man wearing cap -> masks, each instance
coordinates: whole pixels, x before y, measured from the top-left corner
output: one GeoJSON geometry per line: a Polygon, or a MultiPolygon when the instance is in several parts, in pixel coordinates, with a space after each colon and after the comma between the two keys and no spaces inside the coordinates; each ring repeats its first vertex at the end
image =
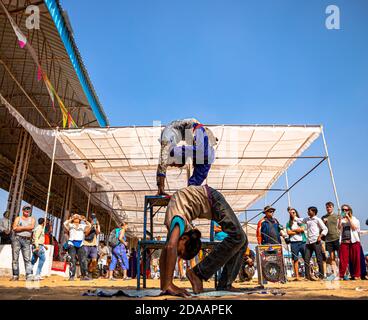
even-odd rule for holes
{"type": "Polygon", "coordinates": [[[257,240],[259,245],[270,244],[281,244],[281,239],[280,232],[282,228],[277,219],[273,217],[273,213],[277,210],[270,206],[266,206],[263,211],[265,216],[258,222],[257,227],[257,233],[256,231],[257,240]]]}
{"type": "Polygon", "coordinates": [[[11,242],[10,236],[11,230],[10,211],[8,210],[6,210],[3,215],[3,217],[4,218],[0,219],[0,237],[1,241],[0,243],[4,245],[5,244],[10,244],[11,242]]]}
{"type": "Polygon", "coordinates": [[[32,272],[33,274],[31,259],[31,245],[32,231],[35,226],[35,219],[31,216],[32,210],[31,206],[27,205],[23,207],[21,216],[16,217],[12,227],[13,234],[12,237],[12,268],[13,276],[10,281],[15,281],[19,280],[19,254],[21,250],[23,258],[25,267],[26,277],[27,280],[32,280],[32,272]]]}

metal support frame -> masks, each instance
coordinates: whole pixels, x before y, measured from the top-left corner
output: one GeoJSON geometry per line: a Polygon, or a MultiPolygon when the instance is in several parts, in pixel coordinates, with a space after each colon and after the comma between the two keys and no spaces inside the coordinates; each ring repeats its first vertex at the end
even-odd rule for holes
{"type": "Polygon", "coordinates": [[[147,249],[146,245],[148,242],[152,243],[156,242],[154,240],[153,219],[157,212],[157,210],[154,214],[154,207],[156,206],[160,208],[167,205],[169,197],[165,196],[145,196],[144,206],[143,225],[143,240],[138,242],[137,265],[137,289],[140,290],[140,263],[141,257],[140,248],[143,247],[142,258],[143,263],[142,265],[143,277],[142,275],[143,281],[143,288],[146,288],[146,284],[147,276],[146,278],[147,266],[147,249]],[[149,210],[149,225],[150,223],[149,230],[151,231],[147,231],[148,213],[149,210]],[[147,236],[148,232],[150,240],[147,242],[147,236]]]}
{"type": "Polygon", "coordinates": [[[290,194],[289,185],[288,172],[286,169],[285,174],[286,189],[288,190],[287,194],[288,200],[288,207],[291,207],[291,198],[290,194]]]}
{"type": "MultiPolygon", "coordinates": [[[[138,241],[137,264],[137,290],[140,290],[141,286],[140,279],[141,266],[140,265],[142,255],[143,288],[146,288],[146,284],[147,276],[146,278],[147,264],[147,254],[148,256],[147,247],[149,247],[154,249],[163,248],[166,242],[154,240],[153,227],[154,207],[158,207],[161,208],[167,206],[170,197],[166,196],[145,196],[144,206],[143,227],[143,240],[138,241]],[[147,231],[148,215],[148,210],[150,215],[149,219],[150,227],[150,231],[147,231]],[[149,232],[149,239],[146,238],[149,232]],[[140,253],[142,248],[142,254],[140,253]]],[[[213,246],[217,244],[212,239],[208,242],[202,242],[202,248],[205,249],[213,248],[213,246]]],[[[211,224],[211,230],[213,230],[212,223],[211,224]]]]}
{"type": "MultiPolygon", "coordinates": [[[[293,188],[301,181],[321,165],[325,161],[327,160],[330,175],[334,193],[336,201],[338,208],[338,213],[339,215],[341,210],[340,206],[340,202],[337,190],[334,176],[331,162],[329,154],[328,149],[327,143],[325,138],[323,126],[319,126],[321,127],[321,133],[324,146],[325,156],[321,157],[302,157],[305,158],[310,158],[321,159],[316,165],[294,183],[289,187],[289,183],[288,178],[287,171],[285,172],[286,182],[286,187],[287,187],[286,191],[277,198],[271,205],[271,206],[275,205],[286,193],[288,196],[289,207],[291,205],[290,190],[293,188]]],[[[246,225],[257,217],[263,213],[260,212],[254,216],[249,220],[247,218],[243,226],[246,225]]],[[[258,211],[257,209],[252,211],[258,211]]],[[[249,211],[251,210],[246,210],[249,211]]]]}
{"type": "MultiPolygon", "coordinates": [[[[147,235],[147,211],[148,201],[147,197],[145,197],[144,216],[143,235],[143,239],[145,242],[147,235]]],[[[143,249],[143,266],[142,264],[143,270],[143,288],[146,288],[146,269],[147,251],[145,247],[143,249]]],[[[140,274],[138,275],[137,273],[137,280],[139,284],[140,282],[139,277],[140,279],[140,274]]],[[[140,266],[140,260],[138,260],[137,262],[137,266],[139,264],[140,266]]]]}
{"type": "MultiPolygon", "coordinates": [[[[227,191],[231,192],[238,191],[251,191],[258,192],[267,191],[282,192],[287,191],[287,189],[277,188],[266,189],[258,188],[240,188],[236,189],[224,188],[219,188],[216,190],[225,192],[227,191]]],[[[142,189],[140,190],[105,190],[100,190],[92,192],[90,193],[92,194],[107,193],[123,193],[140,192],[140,193],[147,192],[151,192],[156,190],[147,189],[143,190],[142,189]]],[[[164,189],[168,192],[174,192],[178,191],[178,189],[164,189]]]]}
{"type": "Polygon", "coordinates": [[[327,143],[325,138],[323,126],[321,126],[322,137],[324,145],[325,152],[326,158],[327,156],[327,161],[332,184],[335,197],[338,208],[338,213],[340,214],[341,209],[340,206],[340,202],[337,190],[334,176],[332,166],[330,159],[329,154],[327,143]]]}
{"type": "Polygon", "coordinates": [[[86,216],[87,220],[89,218],[89,214],[91,199],[91,193],[93,181],[92,179],[92,175],[91,173],[90,184],[88,194],[87,207],[86,212],[86,216]]]}
{"type": "Polygon", "coordinates": [[[19,141],[16,158],[10,185],[9,192],[7,208],[10,212],[10,222],[19,213],[24,191],[25,186],[25,182],[27,175],[30,158],[32,142],[32,136],[24,129],[20,131],[19,141]]]}
{"type": "MultiPolygon", "coordinates": [[[[328,159],[328,157],[322,157],[322,160],[321,160],[315,165],[306,173],[295,182],[286,190],[274,201],[271,204],[271,206],[273,206],[288,193],[292,189],[300,182],[305,178],[311,173],[319,167],[324,161],[328,159]]],[[[243,226],[247,224],[263,213],[262,211],[260,212],[259,212],[249,220],[246,221],[243,225],[243,226]]]]}
{"type": "MultiPolygon", "coordinates": [[[[50,198],[51,193],[51,189],[53,174],[54,167],[55,161],[56,148],[57,144],[57,140],[58,132],[59,128],[56,128],[55,133],[53,148],[53,150],[51,162],[50,174],[48,188],[46,204],[45,211],[45,221],[46,221],[48,213],[50,198]]],[[[45,231],[46,225],[46,224],[45,224],[44,229],[45,231]]]]}

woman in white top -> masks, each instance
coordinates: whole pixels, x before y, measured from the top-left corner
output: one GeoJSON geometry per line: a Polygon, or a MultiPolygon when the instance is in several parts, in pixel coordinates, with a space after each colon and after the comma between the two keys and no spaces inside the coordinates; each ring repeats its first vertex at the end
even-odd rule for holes
{"type": "Polygon", "coordinates": [[[352,208],[348,205],[344,204],[342,207],[342,215],[339,219],[338,223],[338,227],[341,233],[340,238],[340,243],[339,257],[340,261],[339,268],[340,279],[349,280],[345,275],[350,262],[351,266],[351,276],[352,280],[359,278],[361,274],[360,265],[360,223],[358,219],[353,216],[353,212],[352,208]]]}
{"type": "Polygon", "coordinates": [[[85,217],[77,214],[74,214],[71,218],[65,221],[64,224],[65,229],[69,232],[68,247],[68,252],[71,258],[70,265],[70,276],[69,280],[73,281],[75,276],[76,270],[76,255],[78,255],[78,258],[82,275],[81,280],[92,280],[87,276],[88,268],[88,263],[85,249],[83,247],[83,243],[86,235],[88,235],[91,229],[91,224],[87,221],[85,217]]]}

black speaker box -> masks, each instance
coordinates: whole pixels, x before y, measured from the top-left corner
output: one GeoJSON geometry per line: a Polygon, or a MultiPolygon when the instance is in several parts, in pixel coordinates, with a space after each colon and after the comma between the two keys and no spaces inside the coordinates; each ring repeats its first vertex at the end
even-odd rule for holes
{"type": "Polygon", "coordinates": [[[257,265],[258,278],[259,284],[263,285],[268,282],[277,282],[286,283],[286,277],[284,261],[282,245],[260,245],[256,247],[257,265]]]}

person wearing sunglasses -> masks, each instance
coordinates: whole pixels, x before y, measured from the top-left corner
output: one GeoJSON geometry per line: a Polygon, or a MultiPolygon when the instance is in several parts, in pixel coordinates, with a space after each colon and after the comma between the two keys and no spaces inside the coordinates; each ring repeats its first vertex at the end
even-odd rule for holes
{"type": "Polygon", "coordinates": [[[348,280],[345,274],[350,263],[351,279],[354,280],[360,278],[361,274],[360,261],[361,250],[360,239],[360,223],[358,219],[353,216],[353,211],[350,205],[345,204],[341,207],[342,211],[341,218],[340,216],[338,223],[338,227],[341,232],[340,238],[339,263],[339,273],[340,279],[348,280]]]}
{"type": "Polygon", "coordinates": [[[257,240],[259,245],[272,244],[281,244],[281,233],[283,228],[278,221],[274,216],[276,209],[270,206],[266,206],[263,211],[264,216],[257,224],[257,232],[256,230],[257,240]]]}
{"type": "Polygon", "coordinates": [[[300,281],[299,274],[299,255],[300,253],[304,261],[305,257],[305,248],[307,239],[305,234],[305,230],[306,226],[304,224],[296,222],[294,218],[300,218],[297,210],[293,208],[289,207],[288,209],[289,215],[289,220],[286,225],[287,233],[289,236],[293,265],[295,277],[295,281],[300,281]]]}

